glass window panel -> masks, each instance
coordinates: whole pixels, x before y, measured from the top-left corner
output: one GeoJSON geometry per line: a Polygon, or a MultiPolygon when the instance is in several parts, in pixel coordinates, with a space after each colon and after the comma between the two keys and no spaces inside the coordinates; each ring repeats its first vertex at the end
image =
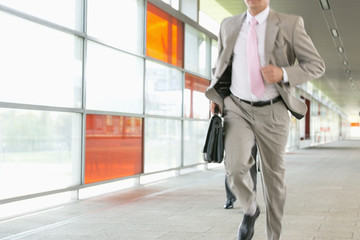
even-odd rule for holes
{"type": "Polygon", "coordinates": [[[181,12],[183,13],[190,18],[196,22],[198,21],[198,0],[182,0],[181,3],[181,12]]]}
{"type": "Polygon", "coordinates": [[[102,40],[106,41],[107,43],[132,52],[143,53],[143,48],[144,16],[144,0],[88,0],[87,31],[88,34],[102,40]],[[126,37],[123,37],[125,33],[126,37]]]}
{"type": "Polygon", "coordinates": [[[183,38],[183,23],[170,15],[149,3],[148,2],[147,13],[147,19],[146,42],[146,54],[149,56],[157,59],[174,65],[179,67],[183,67],[183,53],[184,49],[183,38]]]}
{"type": "Polygon", "coordinates": [[[185,92],[184,97],[185,113],[185,117],[190,118],[204,119],[208,119],[210,114],[209,109],[209,101],[206,97],[204,93],[209,85],[210,81],[187,73],[185,75],[185,92]]]}
{"type": "Polygon", "coordinates": [[[14,197],[42,192],[64,188],[80,184],[81,162],[81,114],[44,111],[5,109],[0,109],[0,199],[4,199],[14,197]]]}
{"type": "Polygon", "coordinates": [[[86,120],[86,135],[85,158],[85,184],[89,183],[113,179],[134,175],[142,172],[142,144],[143,140],[142,133],[142,118],[117,116],[99,115],[87,115],[86,120]]]}
{"type": "Polygon", "coordinates": [[[86,74],[86,108],[91,109],[123,112],[134,113],[143,113],[143,78],[144,60],[141,58],[121,52],[105,46],[89,41],[88,44],[86,74]]]}
{"type": "Polygon", "coordinates": [[[179,0],[161,0],[164,2],[170,5],[172,5],[170,6],[177,10],[179,10],[179,0]]]}
{"type": "Polygon", "coordinates": [[[179,70],[149,61],[146,61],[146,80],[145,87],[146,101],[145,112],[148,114],[161,115],[174,116],[181,117],[182,113],[182,74],[179,70]]]}
{"type": "Polygon", "coordinates": [[[200,25],[215,35],[219,35],[220,23],[210,16],[203,11],[200,10],[198,13],[199,19],[199,25],[200,25]]]}
{"type": "Polygon", "coordinates": [[[184,166],[186,166],[199,163],[204,163],[203,159],[202,158],[202,150],[206,133],[207,133],[208,123],[209,122],[196,121],[192,121],[186,120],[188,121],[184,121],[184,166]]]}
{"type": "Polygon", "coordinates": [[[212,68],[215,67],[216,61],[217,61],[218,53],[218,42],[216,40],[212,39],[211,42],[212,43],[211,46],[211,66],[212,68]]]}
{"type": "Polygon", "coordinates": [[[181,121],[177,120],[161,119],[147,118],[145,121],[145,151],[144,172],[146,173],[164,170],[181,166],[181,121]]]}
{"type": "Polygon", "coordinates": [[[204,34],[198,31],[192,27],[186,24],[185,29],[185,69],[205,76],[210,78],[210,38],[204,34]]]}
{"type": "Polygon", "coordinates": [[[81,107],[82,99],[82,39],[75,37],[72,35],[58,31],[0,12],[0,30],[1,34],[0,43],[0,64],[1,68],[0,75],[0,101],[54,106],[65,107],[81,107]]]}
{"type": "MultiPolygon", "coordinates": [[[[83,9],[82,0],[50,0],[52,1],[46,0],[0,0],[0,4],[2,4],[9,7],[26,13],[55,23],[75,30],[82,31],[83,14],[83,9]]],[[[26,31],[28,33],[32,31],[26,31]]]]}

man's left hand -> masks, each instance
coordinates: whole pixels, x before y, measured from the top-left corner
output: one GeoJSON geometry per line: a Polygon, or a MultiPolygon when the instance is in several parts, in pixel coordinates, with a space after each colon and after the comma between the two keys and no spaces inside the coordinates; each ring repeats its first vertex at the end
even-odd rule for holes
{"type": "Polygon", "coordinates": [[[270,84],[280,82],[283,78],[283,73],[282,69],[276,66],[269,64],[271,65],[267,65],[261,68],[262,75],[266,82],[270,84]]]}

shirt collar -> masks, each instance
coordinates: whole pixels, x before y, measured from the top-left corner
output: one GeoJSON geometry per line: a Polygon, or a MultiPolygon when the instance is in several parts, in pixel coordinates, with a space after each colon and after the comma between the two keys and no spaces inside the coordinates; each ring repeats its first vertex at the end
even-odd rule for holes
{"type": "MultiPolygon", "coordinates": [[[[268,7],[261,12],[255,16],[256,19],[259,24],[259,25],[265,22],[269,14],[270,8],[268,7]]],[[[252,18],[252,16],[248,9],[247,11],[246,20],[246,22],[249,24],[252,18]]]]}

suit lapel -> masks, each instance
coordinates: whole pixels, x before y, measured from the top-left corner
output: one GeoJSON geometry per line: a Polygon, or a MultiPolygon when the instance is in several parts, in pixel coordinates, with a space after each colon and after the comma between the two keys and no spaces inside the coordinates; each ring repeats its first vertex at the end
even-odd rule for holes
{"type": "Polygon", "coordinates": [[[245,13],[243,14],[241,14],[234,17],[228,26],[229,28],[225,31],[228,33],[230,33],[228,37],[228,49],[231,49],[231,54],[233,54],[234,47],[242,25],[246,15],[245,13]]]}
{"type": "Polygon", "coordinates": [[[271,10],[270,9],[269,15],[267,21],[265,39],[265,56],[266,64],[268,64],[270,63],[270,59],[272,55],[275,44],[276,37],[278,33],[279,29],[279,20],[276,14],[271,10]]]}

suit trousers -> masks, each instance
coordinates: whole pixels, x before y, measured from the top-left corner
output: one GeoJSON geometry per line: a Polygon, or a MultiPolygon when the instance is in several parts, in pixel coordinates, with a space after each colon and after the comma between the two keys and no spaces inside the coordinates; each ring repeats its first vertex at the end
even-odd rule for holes
{"type": "MultiPolygon", "coordinates": [[[[256,162],[257,151],[257,147],[255,143],[251,151],[251,155],[255,160],[255,162],[253,166],[251,167],[250,172],[251,177],[254,185],[254,189],[253,189],[256,193],[257,179],[257,174],[258,170],[256,162]]],[[[236,201],[236,197],[232,192],[229,186],[228,179],[227,175],[225,175],[225,184],[226,196],[227,200],[230,200],[235,199],[236,201]]]]}
{"type": "Polygon", "coordinates": [[[249,171],[255,162],[251,155],[251,151],[255,139],[257,144],[260,156],[260,169],[263,192],[266,208],[266,224],[267,240],[276,240],[280,239],[286,196],[285,173],[285,161],[284,157],[287,140],[289,132],[289,125],[290,117],[286,107],[283,101],[279,101],[262,107],[256,107],[242,101],[232,94],[224,99],[225,150],[225,157],[224,164],[230,187],[239,202],[241,208],[246,211],[253,202],[256,201],[256,194],[251,176],[249,171]]]}

